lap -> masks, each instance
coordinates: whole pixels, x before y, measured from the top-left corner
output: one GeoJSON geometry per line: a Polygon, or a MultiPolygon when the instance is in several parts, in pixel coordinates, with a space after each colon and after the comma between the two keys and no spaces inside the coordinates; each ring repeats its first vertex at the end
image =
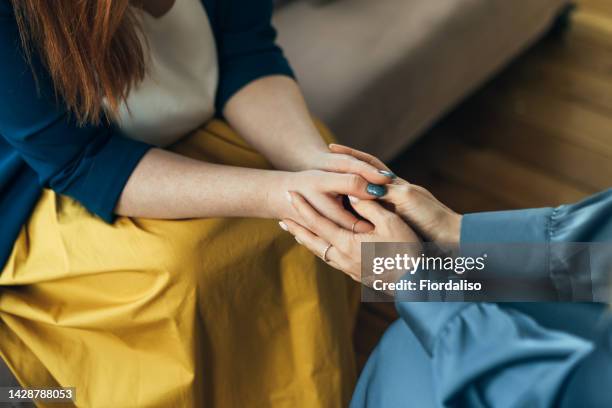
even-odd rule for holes
{"type": "MultiPolygon", "coordinates": [[[[435,400],[435,390],[431,360],[409,327],[401,320],[396,320],[385,333],[369,359],[359,379],[350,408],[372,407],[385,408],[417,407],[422,408],[438,406],[435,400]]],[[[606,306],[598,304],[576,303],[507,303],[500,306],[518,310],[534,319],[543,326],[551,329],[565,332],[591,340],[595,340],[601,318],[606,312],[606,306]]]]}
{"type": "MultiPolygon", "coordinates": [[[[271,220],[241,219],[199,219],[168,221],[119,217],[112,226],[102,222],[72,199],[45,190],[18,240],[0,278],[0,353],[22,384],[33,386],[81,386],[77,395],[86,406],[99,406],[102,400],[120,406],[159,406],[188,405],[201,398],[210,405],[239,406],[246,401],[268,405],[272,396],[279,405],[298,399],[311,406],[336,406],[349,399],[354,371],[350,344],[352,311],[348,302],[350,287],[343,275],[333,271],[298,245],[271,220]],[[135,397],[129,387],[140,386],[140,395],[135,397]]],[[[270,165],[223,122],[215,121],[171,147],[178,152],[197,159],[239,166],[265,168],[270,165]]]]}
{"type": "Polygon", "coordinates": [[[435,399],[432,365],[428,356],[416,337],[402,320],[396,320],[387,330],[368,361],[361,374],[351,404],[351,408],[363,408],[367,407],[386,408],[407,408],[412,407],[425,408],[437,406],[435,399]]]}

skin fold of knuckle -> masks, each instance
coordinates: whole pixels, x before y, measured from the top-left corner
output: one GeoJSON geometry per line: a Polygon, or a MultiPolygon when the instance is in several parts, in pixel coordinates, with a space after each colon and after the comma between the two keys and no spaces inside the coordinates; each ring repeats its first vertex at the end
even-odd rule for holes
{"type": "Polygon", "coordinates": [[[398,224],[398,222],[402,222],[396,215],[390,212],[385,212],[381,217],[381,225],[385,230],[390,231],[394,230],[395,228],[398,224]]]}
{"type": "Polygon", "coordinates": [[[413,192],[413,186],[409,184],[402,184],[395,187],[394,186],[395,191],[402,197],[405,198],[409,198],[412,196],[413,192]]]}
{"type": "Polygon", "coordinates": [[[311,216],[306,214],[302,214],[304,219],[304,225],[303,225],[306,229],[311,231],[312,232],[317,233],[313,230],[315,230],[315,227],[316,223],[312,218],[311,216]]]}
{"type": "Polygon", "coordinates": [[[348,190],[354,193],[362,193],[364,189],[365,191],[366,184],[365,182],[360,176],[356,175],[350,175],[348,179],[348,190]]]}
{"type": "Polygon", "coordinates": [[[350,246],[346,239],[342,236],[340,236],[338,240],[337,240],[333,243],[336,248],[337,252],[338,250],[339,255],[343,256],[346,254],[351,254],[350,247],[350,246]]]}

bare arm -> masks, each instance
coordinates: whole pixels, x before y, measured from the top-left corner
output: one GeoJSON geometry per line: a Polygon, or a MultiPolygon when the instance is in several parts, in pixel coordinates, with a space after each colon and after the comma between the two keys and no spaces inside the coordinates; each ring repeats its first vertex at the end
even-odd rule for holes
{"type": "Polygon", "coordinates": [[[374,198],[367,190],[367,181],[358,175],[325,172],[317,170],[290,172],[241,168],[202,162],[160,149],[153,149],[146,154],[130,177],[117,206],[116,213],[123,216],[169,219],[221,217],[298,218],[287,198],[287,191],[299,191],[323,214],[348,228],[355,224],[356,231],[362,228],[369,229],[369,223],[356,224],[358,219],[337,205],[337,195],[351,195],[366,199],[374,198]]]}
{"type": "Polygon", "coordinates": [[[286,170],[320,169],[337,173],[310,172],[306,174],[248,169],[212,164],[190,159],[161,149],[153,149],[139,163],[122,192],[116,211],[120,215],[140,217],[170,219],[200,217],[238,217],[289,218],[295,215],[284,194],[289,190],[302,192],[321,213],[345,227],[351,228],[358,219],[344,209],[336,199],[338,194],[351,194],[365,199],[373,197],[366,192],[368,182],[384,184],[390,181],[388,177],[381,175],[375,167],[346,155],[331,153],[313,124],[298,86],[291,78],[272,76],[254,81],[238,92],[227,104],[225,114],[231,125],[277,167],[286,170]]]}
{"type": "Polygon", "coordinates": [[[281,187],[286,181],[288,174],[284,172],[241,168],[208,163],[192,159],[161,149],[153,149],[147,153],[133,172],[124,189],[115,212],[120,215],[150,218],[171,219],[209,217],[251,217],[274,218],[281,209],[277,205],[271,206],[269,200],[271,195],[279,196],[281,187]]]}
{"type": "MultiPolygon", "coordinates": [[[[116,210],[119,215],[167,219],[202,217],[252,217],[273,218],[281,211],[278,198],[280,186],[287,182],[288,174],[277,171],[266,171],[211,164],[191,159],[160,149],[153,149],[142,160],[133,173],[125,187],[116,210]]],[[[230,124],[277,167],[294,170],[301,167],[291,161],[298,157],[301,148],[315,155],[328,150],[310,119],[301,94],[294,81],[289,78],[277,76],[263,78],[253,82],[241,90],[228,102],[225,113],[230,124]]]]}
{"type": "Polygon", "coordinates": [[[264,155],[276,168],[286,170],[301,170],[315,168],[320,168],[325,157],[330,156],[328,148],[315,126],[298,85],[292,78],[281,76],[268,76],[254,81],[244,88],[229,100],[224,110],[224,115],[232,127],[256,149],[264,155]]]}

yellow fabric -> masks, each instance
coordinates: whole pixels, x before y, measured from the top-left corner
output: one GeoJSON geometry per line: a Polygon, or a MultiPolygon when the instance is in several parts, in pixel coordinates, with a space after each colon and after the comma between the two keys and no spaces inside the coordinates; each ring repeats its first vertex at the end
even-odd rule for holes
{"type": "MultiPolygon", "coordinates": [[[[354,382],[355,370],[351,342],[355,287],[340,273],[330,269],[280,229],[274,220],[238,219],[206,219],[171,221],[119,218],[113,226],[105,224],[74,201],[46,189],[20,235],[0,279],[0,353],[20,382],[27,387],[76,386],[77,406],[86,407],[328,407],[347,406],[354,382]]],[[[268,163],[221,121],[214,121],[173,147],[175,151],[198,159],[247,167],[269,167],[268,163]]]]}

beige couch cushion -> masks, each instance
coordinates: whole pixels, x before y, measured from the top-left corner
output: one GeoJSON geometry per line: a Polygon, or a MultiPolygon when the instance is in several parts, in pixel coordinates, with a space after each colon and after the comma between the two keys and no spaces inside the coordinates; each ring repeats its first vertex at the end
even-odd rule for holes
{"type": "Polygon", "coordinates": [[[395,156],[444,113],[542,34],[550,25],[567,0],[508,1],[508,0],[340,0],[325,4],[304,1],[292,2],[282,7],[275,16],[275,23],[280,33],[280,42],[292,63],[314,113],[328,123],[343,142],[376,154],[385,159],[395,156]]]}

